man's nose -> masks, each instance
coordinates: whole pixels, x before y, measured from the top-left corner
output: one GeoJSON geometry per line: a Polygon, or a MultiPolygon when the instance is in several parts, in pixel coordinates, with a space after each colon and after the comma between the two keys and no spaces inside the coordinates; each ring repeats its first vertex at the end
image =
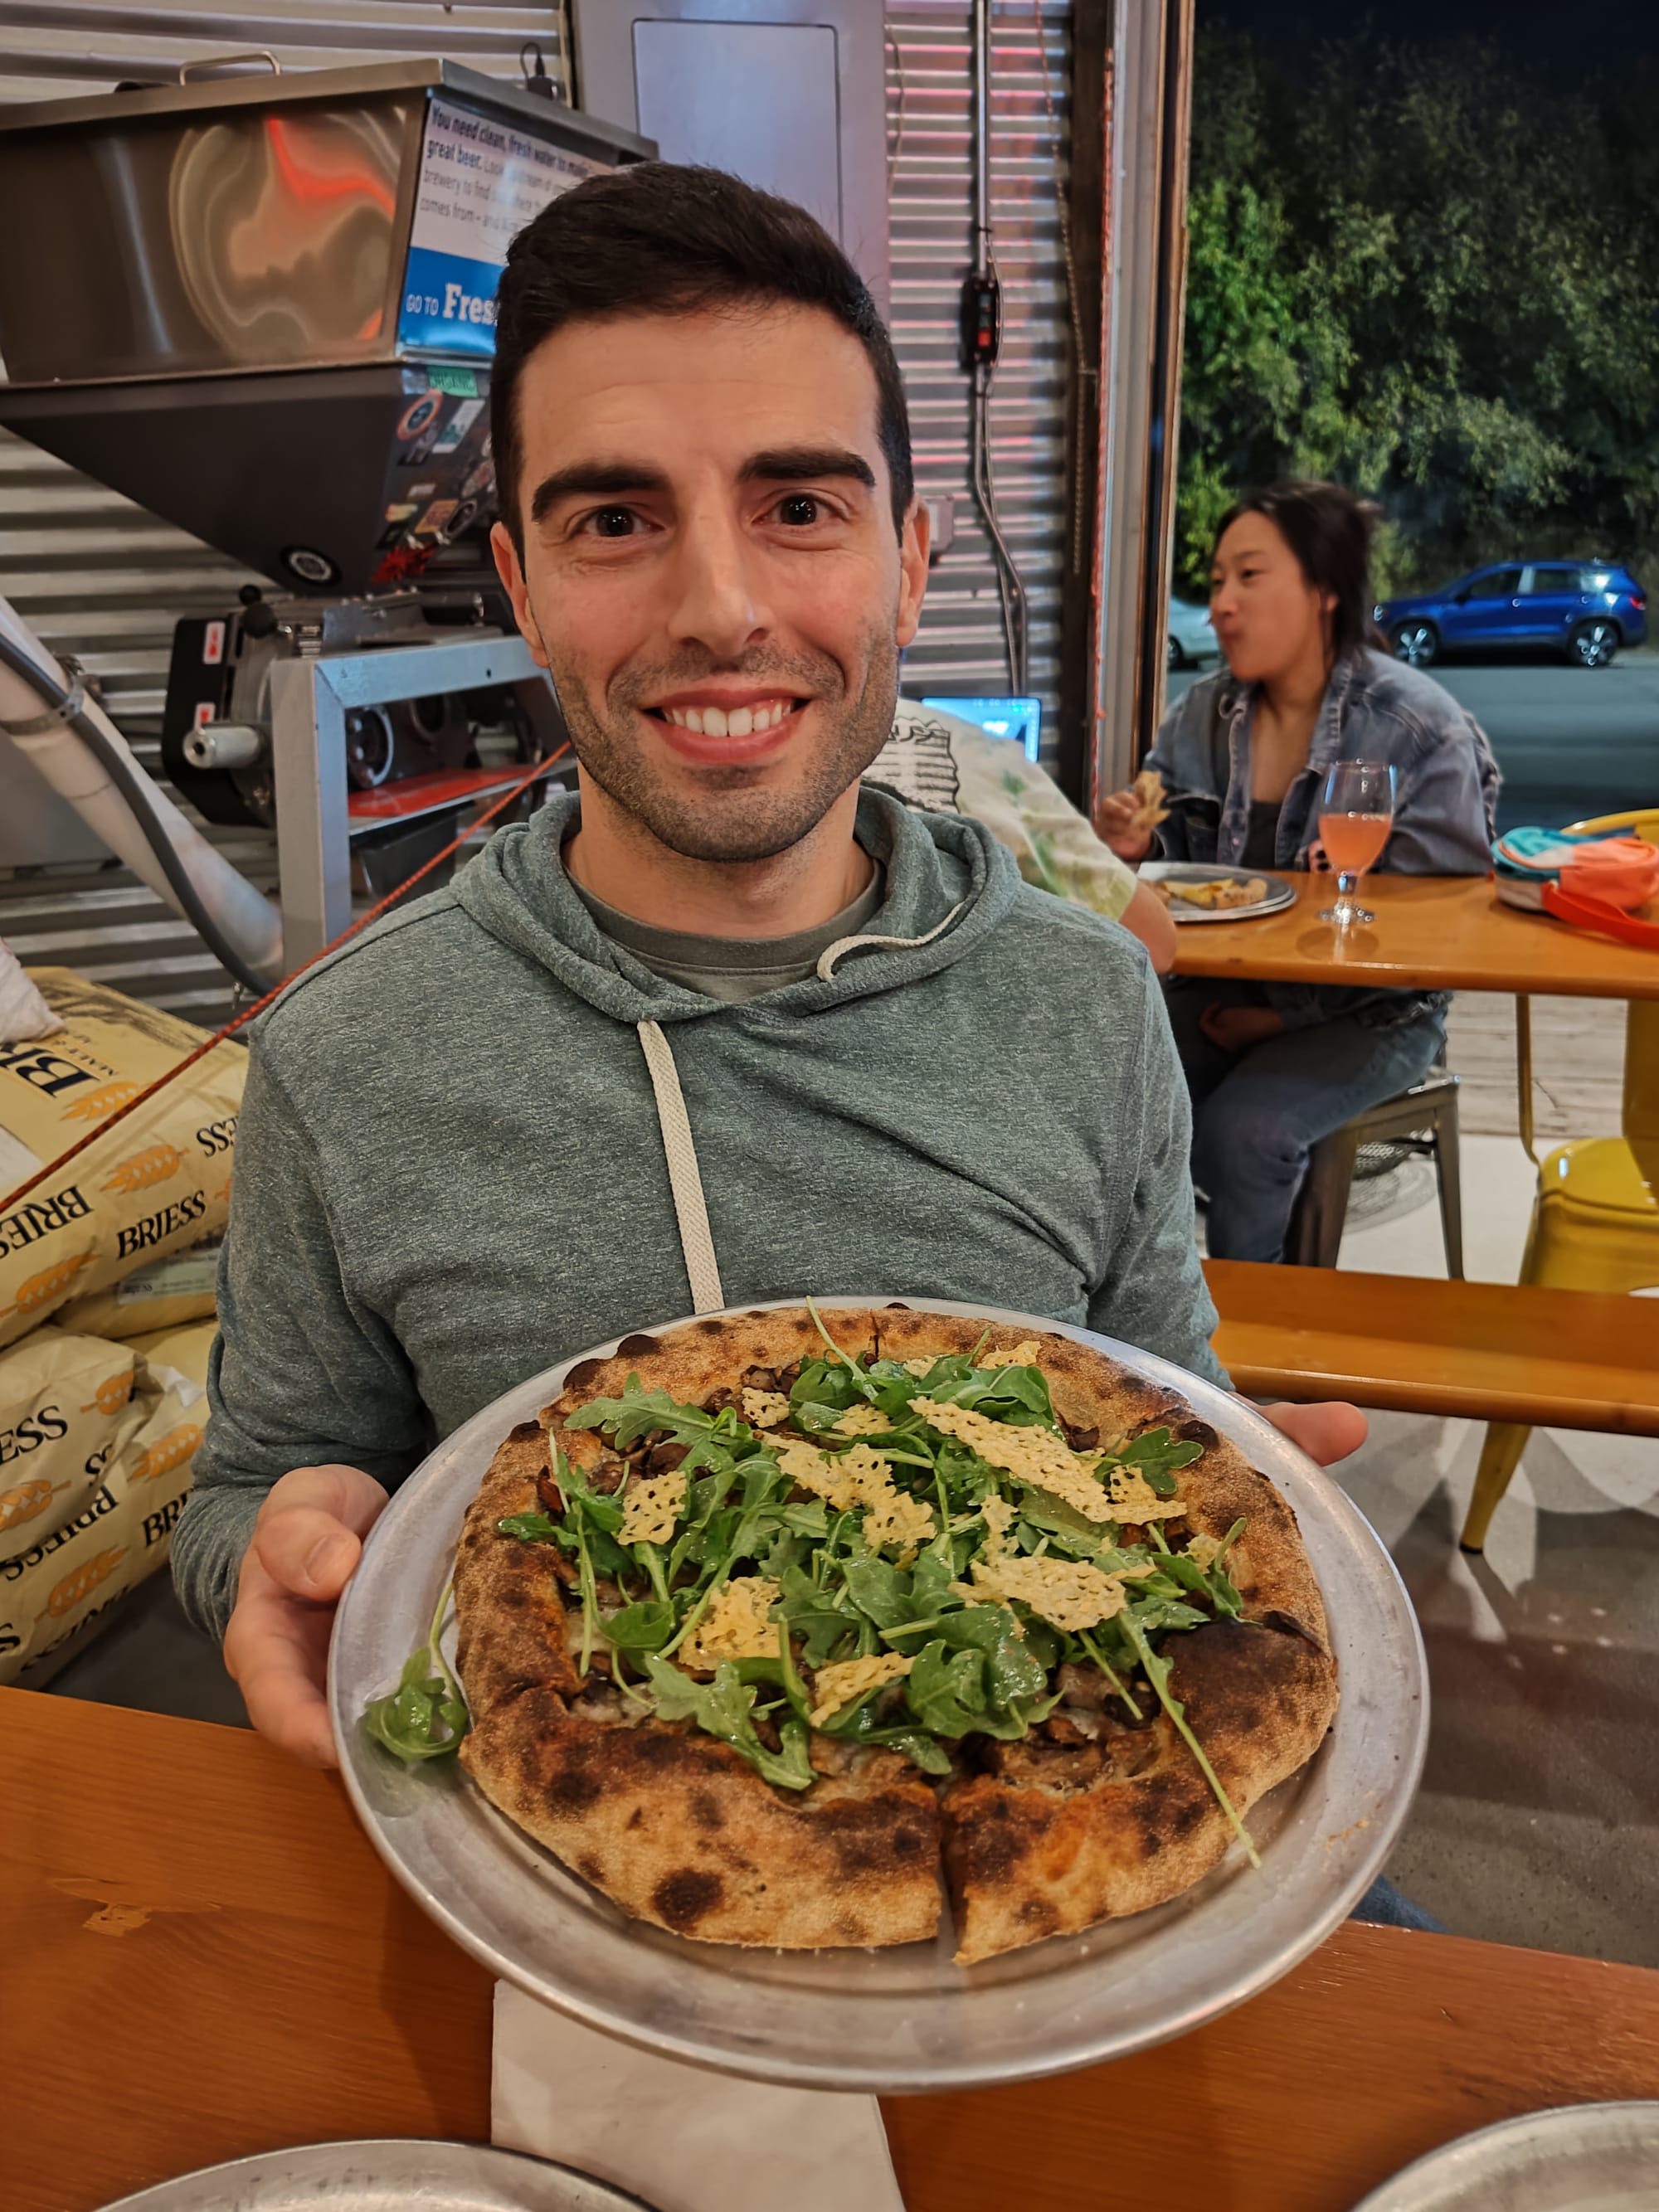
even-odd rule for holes
{"type": "Polygon", "coordinates": [[[673,558],[668,625],[676,642],[699,644],[719,660],[736,659],[772,627],[757,550],[748,541],[737,517],[706,509],[690,514],[681,528],[673,558]]]}
{"type": "Polygon", "coordinates": [[[1230,582],[1224,581],[1212,586],[1210,605],[1212,620],[1224,616],[1230,617],[1237,611],[1237,594],[1230,582]]]}

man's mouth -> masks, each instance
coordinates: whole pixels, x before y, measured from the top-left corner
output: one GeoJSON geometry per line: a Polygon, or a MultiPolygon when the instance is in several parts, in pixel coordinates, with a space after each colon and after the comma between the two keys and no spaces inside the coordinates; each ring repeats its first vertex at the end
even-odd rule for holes
{"type": "Polygon", "coordinates": [[[798,715],[811,702],[805,699],[782,694],[758,696],[738,702],[719,702],[711,699],[680,700],[646,708],[643,711],[658,723],[672,750],[702,762],[750,758],[779,747],[793,734],[798,715]]]}

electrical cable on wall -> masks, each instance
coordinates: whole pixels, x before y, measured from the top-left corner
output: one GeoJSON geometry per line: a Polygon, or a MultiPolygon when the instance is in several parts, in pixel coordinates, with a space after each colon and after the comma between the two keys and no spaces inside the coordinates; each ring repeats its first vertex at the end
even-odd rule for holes
{"type": "Polygon", "coordinates": [[[962,291],[960,332],[963,365],[972,378],[970,443],[970,487],[996,565],[1011,684],[1016,695],[1026,694],[1028,665],[1026,596],[1018,569],[1001,529],[994,478],[990,431],[990,399],[1002,337],[1002,290],[995,260],[990,209],[989,118],[991,94],[990,0],[975,0],[974,261],[962,291]]]}
{"type": "Polygon", "coordinates": [[[1072,520],[1072,558],[1074,570],[1080,571],[1084,564],[1087,490],[1080,462],[1085,448],[1083,428],[1085,412],[1096,398],[1099,371],[1085,344],[1071,223],[1070,196],[1066,173],[1067,146],[1055,105],[1048,58],[1042,0],[1031,0],[1045,109],[1053,143],[1054,190],[1060,225],[1060,238],[1074,364],[1074,404],[1072,520]]]}

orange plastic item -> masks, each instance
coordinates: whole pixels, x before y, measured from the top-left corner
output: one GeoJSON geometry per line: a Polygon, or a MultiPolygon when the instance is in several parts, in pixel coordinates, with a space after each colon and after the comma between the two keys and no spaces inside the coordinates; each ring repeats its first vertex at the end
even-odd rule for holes
{"type": "Polygon", "coordinates": [[[1571,895],[1599,899],[1626,910],[1635,908],[1659,892],[1659,848],[1637,836],[1617,836],[1578,847],[1559,872],[1562,888],[1571,895]]]}

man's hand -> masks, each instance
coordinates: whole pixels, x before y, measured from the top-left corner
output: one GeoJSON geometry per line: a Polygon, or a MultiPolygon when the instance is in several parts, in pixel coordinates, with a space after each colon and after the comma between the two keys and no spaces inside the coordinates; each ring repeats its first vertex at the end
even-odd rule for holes
{"type": "Polygon", "coordinates": [[[1318,1464],[1328,1467],[1355,1452],[1365,1442],[1369,1425],[1365,1414],[1345,1401],[1306,1404],[1280,1403],[1260,1408],[1268,1420],[1318,1464]]]}
{"type": "Polygon", "coordinates": [[[1204,1008],[1199,1017],[1199,1026],[1205,1037],[1224,1051],[1239,1054],[1283,1032],[1281,1016],[1270,1007],[1224,1005],[1215,1001],[1204,1008]]]}
{"type": "Polygon", "coordinates": [[[252,1723],[283,1748],[309,1765],[331,1767],[338,1764],[325,1695],[328,1646],[336,1605],[359,1559],[363,1538],[387,1504],[387,1492],[365,1472],[348,1466],[331,1465],[295,1469],[275,1483],[261,1509],[242,1567],[238,1597],[223,1643],[226,1666],[240,1686],[252,1723]]]}
{"type": "Polygon", "coordinates": [[[1126,789],[1097,801],[1095,826],[1103,842],[1121,860],[1132,865],[1145,858],[1153,842],[1153,830],[1139,821],[1144,810],[1142,801],[1133,789],[1126,789]]]}

